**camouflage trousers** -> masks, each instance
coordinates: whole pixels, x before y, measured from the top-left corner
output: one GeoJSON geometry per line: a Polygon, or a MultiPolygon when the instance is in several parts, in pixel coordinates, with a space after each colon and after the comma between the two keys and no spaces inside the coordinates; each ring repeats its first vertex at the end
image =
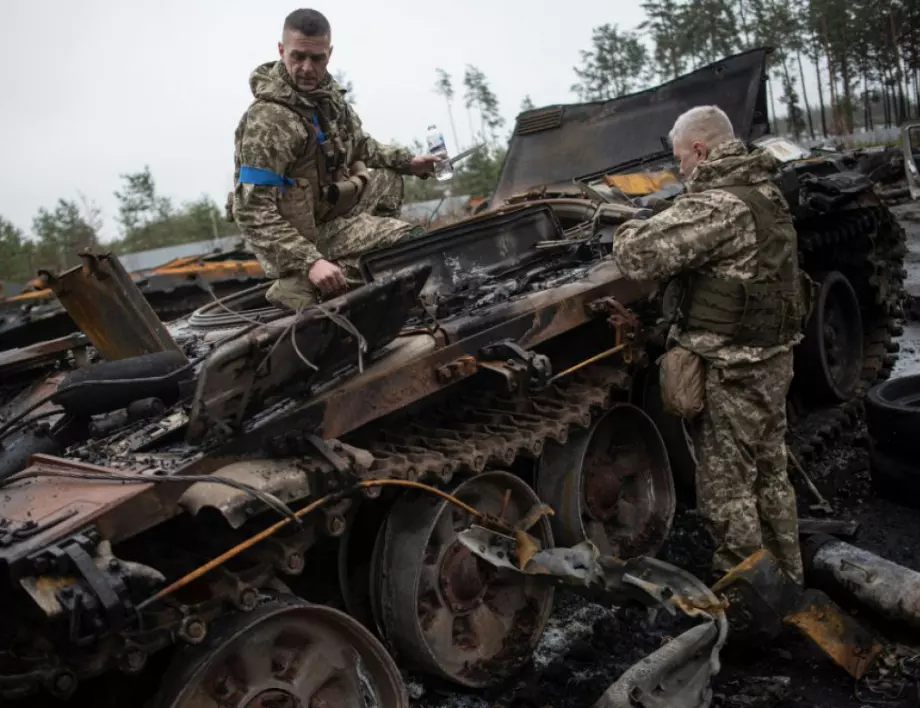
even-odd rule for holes
{"type": "MultiPolygon", "coordinates": [[[[357,203],[346,213],[318,226],[317,244],[327,244],[323,257],[341,268],[350,288],[363,284],[364,280],[358,267],[359,256],[365,252],[423,234],[425,230],[397,218],[401,210],[404,184],[401,175],[389,169],[369,170],[369,180],[357,203]]],[[[294,309],[311,306],[325,297],[309,280],[306,273],[278,278],[266,292],[266,299],[274,305],[294,309]]]]}
{"type": "Polygon", "coordinates": [[[741,363],[725,368],[706,366],[706,405],[702,413],[697,441],[699,461],[696,474],[697,505],[716,543],[713,565],[715,572],[726,572],[762,547],[774,555],[783,571],[794,581],[803,583],[803,565],[798,536],[798,524],[795,492],[787,476],[786,421],[786,397],[793,373],[793,353],[787,352],[758,363],[741,363]]]}

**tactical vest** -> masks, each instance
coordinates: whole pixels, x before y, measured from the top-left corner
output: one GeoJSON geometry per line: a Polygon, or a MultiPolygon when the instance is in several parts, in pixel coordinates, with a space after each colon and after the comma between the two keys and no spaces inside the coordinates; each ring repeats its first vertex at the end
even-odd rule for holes
{"type": "Polygon", "coordinates": [[[681,325],[684,330],[701,330],[728,337],[731,345],[767,347],[788,343],[802,329],[809,310],[810,280],[798,267],[797,239],[791,215],[752,186],[734,186],[720,188],[741,199],[751,211],[755,225],[757,244],[757,272],[753,280],[719,278],[697,273],[689,275],[681,307],[683,314],[681,325]]]}
{"type": "MultiPolygon", "coordinates": [[[[296,108],[281,102],[274,103],[294,113],[305,126],[309,138],[302,153],[284,176],[294,183],[283,189],[279,201],[279,212],[301,233],[309,233],[311,223],[319,225],[345,213],[357,203],[369,178],[366,167],[361,161],[347,165],[349,153],[342,138],[340,127],[333,128],[322,112],[306,104],[296,108]]],[[[241,121],[236,137],[237,155],[244,133],[249,110],[259,102],[272,100],[263,98],[254,100],[241,121]]],[[[325,244],[316,245],[323,252],[325,244]]]]}

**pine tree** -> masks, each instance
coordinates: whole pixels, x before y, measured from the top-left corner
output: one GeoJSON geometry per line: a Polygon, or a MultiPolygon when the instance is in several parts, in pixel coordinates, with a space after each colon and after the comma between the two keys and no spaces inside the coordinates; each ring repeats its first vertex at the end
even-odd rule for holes
{"type": "Polygon", "coordinates": [[[622,31],[615,25],[606,24],[592,29],[592,49],[588,51],[581,50],[582,67],[573,67],[579,80],[570,87],[583,101],[605,100],[628,94],[646,87],[650,79],[648,51],[636,32],[622,31]]]}
{"type": "Polygon", "coordinates": [[[436,68],[437,79],[435,85],[435,92],[443,97],[447,103],[448,111],[452,134],[454,141],[454,150],[460,150],[460,143],[457,136],[453,113],[453,105],[454,91],[450,75],[444,69],[436,68]]]}

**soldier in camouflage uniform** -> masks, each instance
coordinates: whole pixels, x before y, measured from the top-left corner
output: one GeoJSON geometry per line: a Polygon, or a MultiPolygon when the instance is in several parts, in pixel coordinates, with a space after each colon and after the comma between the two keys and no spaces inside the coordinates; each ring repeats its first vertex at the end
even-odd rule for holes
{"type": "Polygon", "coordinates": [[[249,81],[254,100],[240,121],[235,134],[235,189],[232,196],[232,215],[268,277],[275,280],[265,296],[271,303],[295,309],[313,304],[324,296],[339,293],[349,285],[364,282],[356,266],[360,253],[421,234],[424,230],[398,219],[403,193],[402,175],[428,176],[439,159],[431,155],[414,157],[409,151],[382,145],[364,132],[359,118],[344,97],[344,91],[326,71],[332,50],[330,25],[324,16],[315,10],[300,9],[286,17],[279,49],[281,60],[260,65],[252,73],[249,81]]]}
{"type": "Polygon", "coordinates": [[[786,201],[771,180],[779,165],[764,149],[748,152],[742,141],[735,139],[729,118],[714,105],[693,108],[678,119],[671,133],[674,155],[680,160],[686,191],[670,208],[644,220],[631,220],[620,227],[614,240],[613,256],[628,278],[652,280],[680,278],[684,295],[668,341],[700,356],[704,362],[706,402],[699,421],[697,487],[698,507],[717,544],[712,566],[717,574],[728,570],[762,547],[772,553],[790,578],[802,584],[803,568],[799,544],[795,494],[787,475],[785,400],[793,372],[793,346],[801,340],[806,308],[805,278],[798,268],[796,235],[786,201]]]}

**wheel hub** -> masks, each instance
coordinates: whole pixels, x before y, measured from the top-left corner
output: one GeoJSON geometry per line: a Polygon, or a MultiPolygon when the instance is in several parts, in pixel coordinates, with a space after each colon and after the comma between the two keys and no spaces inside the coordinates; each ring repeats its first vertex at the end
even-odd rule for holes
{"type": "Polygon", "coordinates": [[[593,457],[590,461],[586,461],[585,497],[587,509],[592,518],[602,522],[608,522],[615,518],[622,491],[624,478],[630,473],[622,469],[619,465],[610,463],[611,459],[605,460],[593,457]]]}
{"type": "Polygon", "coordinates": [[[379,706],[407,708],[408,697],[397,666],[378,640],[353,618],[333,608],[311,604],[293,596],[281,596],[271,599],[267,597],[250,612],[228,615],[215,621],[204,642],[182,648],[163,680],[155,705],[167,708],[194,708],[213,705],[223,708],[336,708],[340,706],[379,706]]]}
{"type": "MultiPolygon", "coordinates": [[[[374,579],[380,593],[374,598],[374,613],[381,619],[382,633],[392,643],[395,651],[414,667],[469,687],[480,687],[500,682],[518,669],[534,650],[552,611],[553,587],[520,574],[497,569],[482,561],[459,543],[458,534],[475,521],[467,512],[436,496],[402,496],[394,505],[383,528],[374,579]]],[[[511,526],[519,522],[540,502],[535,493],[521,478],[508,472],[486,471],[454,486],[452,494],[464,503],[489,516],[500,516],[511,526]]],[[[530,531],[545,549],[554,545],[550,524],[542,517],[530,531]]]]}
{"type": "Polygon", "coordinates": [[[627,558],[639,555],[654,555],[668,534],[674,512],[675,492],[666,450],[658,430],[647,414],[633,404],[619,403],[589,428],[573,433],[566,444],[550,443],[545,449],[537,472],[537,490],[542,500],[557,511],[551,520],[558,545],[573,546],[590,539],[603,554],[627,558]]]}
{"type": "MultiPolygon", "coordinates": [[[[259,693],[245,704],[245,708],[301,708],[301,703],[292,695],[286,691],[274,689],[270,689],[259,693]]],[[[315,701],[311,701],[311,708],[312,708],[315,701]]]]}
{"type": "Polygon", "coordinates": [[[455,612],[468,612],[474,610],[483,600],[486,594],[490,577],[489,566],[472,553],[469,549],[457,542],[450,546],[440,564],[440,586],[445,598],[455,612]]]}

